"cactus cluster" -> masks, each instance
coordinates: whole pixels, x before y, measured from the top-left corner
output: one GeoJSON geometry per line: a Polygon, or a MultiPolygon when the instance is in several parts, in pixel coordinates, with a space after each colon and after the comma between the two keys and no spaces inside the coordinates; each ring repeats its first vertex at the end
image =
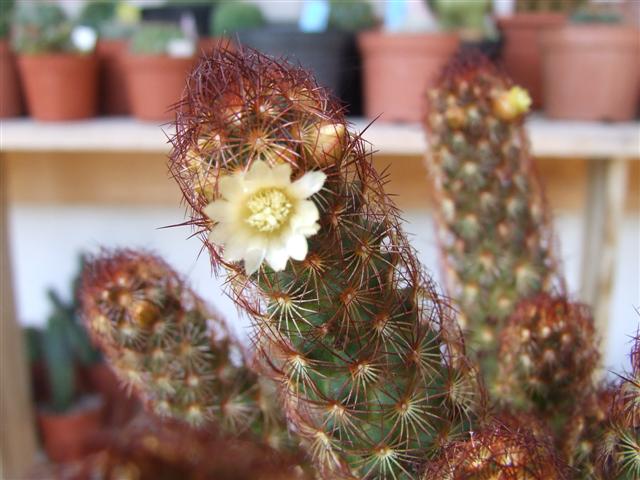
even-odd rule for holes
{"type": "Polygon", "coordinates": [[[310,452],[320,475],[326,478],[416,478],[416,471],[445,443],[466,429],[484,397],[475,372],[465,357],[463,341],[450,320],[449,309],[424,273],[399,224],[398,211],[384,190],[384,180],[372,167],[370,149],[358,135],[352,134],[339,106],[306,72],[248,49],[240,52],[219,51],[201,61],[188,80],[184,100],[178,107],[170,169],[191,208],[192,222],[208,247],[215,269],[225,268],[236,304],[251,315],[255,329],[255,343],[264,363],[268,363],[281,387],[287,419],[310,452]],[[316,185],[307,201],[297,200],[296,191],[310,184],[316,185]],[[299,237],[298,220],[305,213],[310,223],[299,237]]]}
{"type": "MultiPolygon", "coordinates": [[[[139,451],[153,469],[170,457],[166,472],[183,462],[182,451],[164,447],[182,442],[181,432],[194,431],[194,445],[184,433],[189,458],[200,458],[222,440],[231,460],[246,447],[248,466],[261,464],[253,453],[269,446],[289,448],[288,429],[312,459],[317,479],[495,480],[633,479],[640,478],[640,347],[637,340],[632,355],[632,372],[614,385],[595,386],[592,376],[599,360],[594,325],[587,307],[569,300],[553,252],[553,239],[542,190],[535,174],[523,122],[530,98],[485,60],[469,57],[453,61],[430,96],[428,165],[438,208],[438,224],[448,290],[460,312],[458,317],[420,265],[402,229],[397,208],[384,190],[385,178],[372,167],[370,146],[350,128],[338,103],[304,71],[246,48],[218,49],[203,57],[187,80],[184,96],[178,105],[169,166],[188,207],[191,225],[204,243],[216,274],[225,274],[231,299],[253,320],[253,354],[249,357],[221,320],[162,260],[150,254],[124,250],[99,254],[86,265],[81,292],[85,322],[117,374],[152,410],[170,422],[147,430],[156,440],[145,440],[141,431],[132,433],[130,443],[101,454],[104,479],[139,451]],[[493,415],[478,367],[468,357],[457,319],[467,332],[495,398],[493,415]],[[226,436],[210,436],[209,425],[219,425],[226,436]]],[[[224,476],[230,463],[210,461],[194,478],[224,476]]],[[[282,478],[305,473],[288,465],[282,478]]]]}
{"type": "Polygon", "coordinates": [[[567,466],[558,456],[553,446],[552,437],[545,432],[544,427],[538,424],[535,419],[526,418],[517,420],[514,416],[504,415],[504,417],[495,419],[483,429],[476,433],[470,433],[468,439],[449,444],[441,453],[438,459],[429,466],[423,476],[423,480],[487,480],[491,479],[500,480],[522,479],[535,480],[562,480],[570,478],[567,466]]]}
{"type": "Polygon", "coordinates": [[[430,113],[426,121],[430,145],[426,159],[435,198],[440,245],[445,266],[444,270],[448,290],[460,309],[460,322],[469,333],[470,344],[477,349],[486,374],[495,374],[495,355],[500,332],[505,321],[515,308],[519,300],[556,287],[559,295],[563,289],[552,252],[552,236],[541,188],[534,170],[522,121],[531,101],[524,90],[511,85],[507,78],[486,60],[471,56],[453,61],[445,71],[439,85],[429,93],[430,113]]]}
{"type": "Polygon", "coordinates": [[[554,297],[542,294],[520,302],[502,331],[498,358],[499,372],[497,383],[501,399],[528,411],[533,411],[551,420],[570,416],[575,407],[575,399],[584,396],[591,389],[593,375],[599,360],[594,324],[587,306],[569,302],[563,297],[554,297]]]}
{"type": "Polygon", "coordinates": [[[121,380],[140,397],[150,410],[161,416],[183,421],[199,428],[213,422],[226,432],[238,436],[248,431],[262,438],[273,447],[279,448],[287,445],[287,432],[274,395],[274,389],[247,366],[249,362],[240,343],[230,334],[220,316],[209,308],[164,261],[150,254],[128,250],[106,251],[87,261],[80,290],[83,318],[95,342],[100,346],[111,366],[121,380]]]}

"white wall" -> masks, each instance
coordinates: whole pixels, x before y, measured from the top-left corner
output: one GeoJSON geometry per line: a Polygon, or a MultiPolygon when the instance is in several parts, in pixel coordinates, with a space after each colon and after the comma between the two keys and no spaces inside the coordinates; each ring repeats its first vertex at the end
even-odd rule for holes
{"type": "MultiPolygon", "coordinates": [[[[239,317],[230,300],[221,293],[220,282],[211,278],[208,256],[205,252],[198,258],[201,243],[196,239],[187,239],[191,231],[185,227],[158,229],[183,221],[183,208],[167,208],[72,206],[50,206],[14,205],[10,210],[10,234],[19,320],[25,324],[40,324],[45,320],[49,309],[45,294],[46,287],[53,287],[68,295],[70,281],[75,271],[78,251],[96,251],[100,246],[141,247],[152,249],[160,254],[179,271],[186,275],[198,292],[221,310],[240,335],[247,335],[248,321],[239,317]]],[[[605,362],[608,368],[618,370],[627,363],[628,337],[637,330],[640,317],[633,309],[640,306],[640,219],[629,217],[624,224],[610,324],[608,352],[605,362]]],[[[579,275],[581,222],[575,215],[560,214],[556,219],[556,229],[562,245],[562,254],[571,291],[576,293],[579,275]]],[[[426,212],[410,211],[404,213],[407,220],[406,230],[413,235],[412,242],[419,251],[421,259],[430,270],[437,270],[436,248],[431,220],[426,212]]]]}

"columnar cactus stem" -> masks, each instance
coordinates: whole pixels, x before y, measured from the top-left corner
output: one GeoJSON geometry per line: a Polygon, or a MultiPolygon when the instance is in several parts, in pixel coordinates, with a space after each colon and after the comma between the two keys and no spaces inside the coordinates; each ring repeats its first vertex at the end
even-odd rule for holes
{"type": "Polygon", "coordinates": [[[202,427],[212,420],[226,432],[237,435],[250,431],[264,438],[272,447],[281,448],[287,444],[287,431],[274,395],[274,387],[263,381],[246,365],[248,361],[239,342],[231,336],[220,316],[209,309],[165,262],[150,254],[126,250],[102,253],[86,262],[80,290],[83,317],[92,337],[100,346],[112,368],[123,382],[138,394],[145,404],[156,414],[187,422],[193,426],[202,427]]]}
{"type": "Polygon", "coordinates": [[[191,209],[192,220],[209,250],[214,267],[226,269],[236,303],[254,319],[256,344],[280,381],[289,423],[304,440],[323,478],[414,479],[418,468],[441,445],[466,428],[483,396],[474,372],[464,356],[464,347],[449,319],[448,309],[424,274],[401,228],[396,208],[384,190],[384,179],[372,168],[370,151],[360,137],[351,133],[339,106],[305,72],[246,49],[236,53],[221,51],[203,59],[189,79],[184,99],[178,110],[170,167],[191,209]]]}
{"type": "Polygon", "coordinates": [[[430,146],[426,161],[433,185],[445,277],[449,292],[461,310],[461,323],[471,334],[471,345],[478,350],[489,384],[493,378],[497,341],[504,322],[514,309],[519,300],[555,288],[560,295],[564,290],[562,278],[558,274],[552,250],[552,238],[541,187],[535,174],[523,120],[530,102],[525,90],[514,86],[485,59],[473,57],[455,59],[446,70],[438,86],[429,93],[430,114],[426,122],[430,146]]]}

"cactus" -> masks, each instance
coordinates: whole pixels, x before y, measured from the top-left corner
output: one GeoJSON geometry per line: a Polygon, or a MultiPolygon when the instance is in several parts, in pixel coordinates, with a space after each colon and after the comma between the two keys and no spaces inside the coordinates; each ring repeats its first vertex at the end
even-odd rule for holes
{"type": "Polygon", "coordinates": [[[477,349],[488,384],[492,384],[496,369],[497,342],[504,323],[520,300],[541,292],[554,291],[561,296],[564,291],[564,282],[558,273],[552,250],[552,238],[542,190],[534,171],[527,138],[523,128],[523,117],[531,103],[525,90],[514,86],[485,59],[478,55],[468,55],[454,59],[445,71],[439,85],[429,93],[430,112],[426,124],[429,135],[430,146],[426,161],[433,185],[441,253],[444,264],[444,274],[448,290],[461,310],[459,318],[461,324],[469,333],[470,345],[477,349]]]}
{"type": "Polygon", "coordinates": [[[133,54],[140,55],[164,55],[168,53],[170,42],[178,40],[183,40],[186,38],[180,27],[170,23],[155,22],[155,23],[150,22],[140,26],[132,36],[130,46],[130,50],[133,54]]]}
{"type": "Polygon", "coordinates": [[[266,24],[266,20],[259,6],[251,4],[232,1],[227,1],[212,10],[210,22],[210,30],[214,36],[230,35],[243,30],[259,28],[266,24]]]}
{"type": "Polygon", "coordinates": [[[604,436],[603,447],[600,452],[600,461],[601,469],[605,474],[604,478],[610,478],[618,480],[631,480],[640,478],[640,336],[636,336],[631,354],[631,373],[622,377],[616,389],[609,414],[608,423],[604,436]]]}
{"type": "Polygon", "coordinates": [[[275,404],[273,388],[246,366],[248,361],[239,342],[231,336],[220,317],[209,309],[167,264],[151,254],[123,250],[105,253],[90,260],[84,272],[81,291],[83,318],[94,340],[99,344],[117,375],[129,388],[137,393],[150,410],[161,416],[179,420],[200,428],[213,421],[227,433],[238,435],[251,431],[273,447],[283,449],[289,446],[285,425],[275,404]]]}
{"type": "Polygon", "coordinates": [[[558,456],[553,447],[553,439],[536,420],[524,417],[518,420],[509,415],[503,414],[491,422],[488,426],[476,433],[471,433],[469,439],[452,443],[445,448],[437,460],[429,466],[423,476],[423,480],[485,480],[494,479],[561,480],[570,478],[567,466],[558,456]]]}
{"type": "Polygon", "coordinates": [[[55,3],[41,2],[17,2],[12,23],[12,45],[16,52],[27,54],[38,54],[56,52],[67,52],[75,50],[71,38],[72,24],[68,19],[63,9],[55,3]]]}
{"type": "Polygon", "coordinates": [[[261,358],[279,381],[289,424],[304,441],[322,478],[404,479],[417,478],[416,470],[442,445],[467,429],[484,397],[477,376],[464,355],[464,347],[445,304],[423,272],[400,227],[396,208],[383,188],[384,179],[372,168],[370,151],[360,137],[350,132],[340,107],[306,72],[248,49],[238,52],[219,50],[202,59],[188,80],[186,93],[176,111],[176,129],[169,167],[191,209],[192,222],[209,250],[214,268],[226,270],[234,301],[254,319],[255,343],[261,358]]]}
{"type": "Polygon", "coordinates": [[[497,384],[501,399],[527,411],[534,412],[552,423],[558,423],[558,429],[570,417],[575,407],[575,399],[583,397],[590,389],[594,372],[599,360],[594,324],[589,309],[584,305],[569,302],[564,298],[543,294],[521,302],[509,319],[502,332],[498,360],[500,366],[497,384]]]}

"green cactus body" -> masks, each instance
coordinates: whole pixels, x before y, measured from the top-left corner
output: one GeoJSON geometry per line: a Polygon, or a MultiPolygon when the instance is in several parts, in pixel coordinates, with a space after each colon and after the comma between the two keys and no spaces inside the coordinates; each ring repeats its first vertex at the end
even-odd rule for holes
{"type": "Polygon", "coordinates": [[[396,208],[383,190],[384,179],[372,168],[370,152],[361,138],[350,133],[340,108],[305,72],[247,49],[240,52],[220,51],[202,59],[190,77],[182,104],[178,108],[170,168],[192,210],[192,224],[198,228],[216,267],[226,269],[235,302],[252,316],[255,326],[255,344],[279,381],[290,426],[301,436],[323,478],[409,479],[439,446],[466,428],[483,396],[474,371],[466,361],[460,337],[447,319],[448,310],[422,271],[399,225],[396,208]],[[254,181],[266,181],[282,171],[292,180],[327,179],[307,203],[293,204],[285,177],[276,187],[261,190],[238,207],[242,229],[253,228],[266,231],[288,218],[289,208],[316,212],[317,224],[301,259],[280,263],[273,251],[266,256],[268,264],[254,265],[252,248],[245,251],[244,264],[224,259],[237,256],[243,237],[231,238],[223,247],[214,241],[226,225],[214,225],[206,212],[215,212],[222,196],[241,198],[254,181]]]}
{"type": "Polygon", "coordinates": [[[277,449],[288,446],[286,427],[275,403],[273,386],[259,380],[256,374],[246,366],[247,360],[239,343],[229,333],[219,316],[211,311],[162,260],[150,254],[123,250],[104,254],[89,261],[84,272],[81,290],[83,317],[92,337],[100,346],[111,366],[121,380],[137,393],[150,410],[159,415],[183,421],[199,428],[213,421],[226,432],[238,435],[250,431],[277,449]]]}
{"type": "Polygon", "coordinates": [[[487,382],[490,386],[496,372],[495,357],[498,338],[505,320],[511,313],[519,300],[549,290],[564,291],[562,279],[557,273],[552,250],[552,239],[542,192],[534,171],[527,138],[523,126],[523,115],[529,106],[526,91],[515,87],[486,60],[472,56],[455,59],[446,70],[438,86],[429,93],[430,113],[426,122],[430,146],[426,161],[433,185],[441,251],[444,262],[444,274],[448,290],[460,309],[459,322],[469,333],[470,345],[478,351],[487,382]]]}
{"type": "Polygon", "coordinates": [[[600,358],[597,346],[594,324],[589,308],[584,305],[569,302],[564,298],[542,294],[521,302],[508,320],[501,335],[498,359],[499,369],[497,384],[501,399],[527,411],[534,412],[561,430],[575,408],[577,398],[582,398],[591,388],[593,375],[600,358]]]}

